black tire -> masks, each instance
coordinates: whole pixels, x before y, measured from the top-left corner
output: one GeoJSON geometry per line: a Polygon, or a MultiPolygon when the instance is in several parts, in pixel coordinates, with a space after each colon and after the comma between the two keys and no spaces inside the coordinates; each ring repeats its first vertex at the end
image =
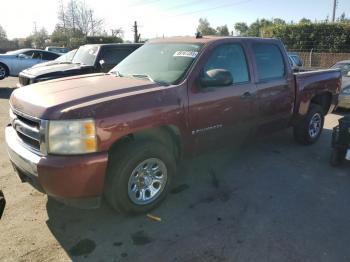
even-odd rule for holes
{"type": "Polygon", "coordinates": [[[330,162],[331,165],[335,167],[338,166],[339,166],[344,162],[345,154],[346,152],[343,150],[341,150],[333,148],[331,155],[330,162]]]}
{"type": "Polygon", "coordinates": [[[151,141],[145,141],[143,142],[131,142],[112,152],[109,159],[109,164],[107,172],[107,176],[105,186],[105,196],[109,204],[116,210],[122,213],[133,214],[138,214],[147,212],[158,206],[165,198],[169,190],[172,178],[175,174],[176,170],[176,163],[173,155],[162,143],[151,141]],[[134,203],[128,193],[129,181],[134,169],[142,162],[151,158],[155,158],[161,160],[165,165],[167,173],[167,179],[162,191],[152,202],[142,205],[134,203]]]}
{"type": "Polygon", "coordinates": [[[304,119],[300,121],[296,126],[295,124],[293,131],[294,137],[297,142],[301,144],[306,145],[314,144],[319,138],[322,132],[324,123],[324,112],[323,108],[319,105],[315,104],[311,104],[308,112],[304,119]],[[320,117],[320,128],[316,135],[312,136],[309,131],[310,127],[310,124],[312,120],[316,115],[320,117]]]}
{"type": "Polygon", "coordinates": [[[0,64],[0,80],[2,80],[9,75],[9,70],[8,68],[5,64],[1,63],[0,64]],[[4,73],[4,74],[2,73],[3,71],[4,73]]]}

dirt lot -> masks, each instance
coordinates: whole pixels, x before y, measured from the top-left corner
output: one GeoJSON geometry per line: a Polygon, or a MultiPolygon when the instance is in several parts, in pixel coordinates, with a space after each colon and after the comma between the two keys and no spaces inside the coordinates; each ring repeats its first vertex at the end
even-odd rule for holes
{"type": "Polygon", "coordinates": [[[336,124],[340,115],[331,115],[327,117],[325,130],[318,144],[308,147],[300,146],[293,141],[290,130],[269,136],[249,144],[239,150],[228,149],[184,161],[180,166],[173,190],[166,201],[153,214],[162,218],[161,222],[152,221],[144,216],[128,217],[115,213],[105,204],[98,210],[80,210],[63,206],[36,191],[26,184],[22,184],[13,171],[6,155],[3,130],[8,120],[8,98],[16,81],[16,77],[0,81],[0,113],[1,137],[0,162],[2,171],[0,175],[0,188],[4,191],[7,201],[7,206],[3,218],[0,222],[0,261],[67,261],[71,260],[112,261],[290,261],[350,261],[350,208],[350,164],[345,165],[340,168],[333,168],[329,166],[331,128],[336,124]]]}

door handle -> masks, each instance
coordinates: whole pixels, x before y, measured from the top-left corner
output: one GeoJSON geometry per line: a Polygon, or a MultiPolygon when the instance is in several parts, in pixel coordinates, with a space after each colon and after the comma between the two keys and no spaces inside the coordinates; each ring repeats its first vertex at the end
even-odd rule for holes
{"type": "Polygon", "coordinates": [[[242,99],[246,99],[254,97],[254,96],[255,95],[250,92],[246,92],[242,95],[241,96],[242,99]]]}

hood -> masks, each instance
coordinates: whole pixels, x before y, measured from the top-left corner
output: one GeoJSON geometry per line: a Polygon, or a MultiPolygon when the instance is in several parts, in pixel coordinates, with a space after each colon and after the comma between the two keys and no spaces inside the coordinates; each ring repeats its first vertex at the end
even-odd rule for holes
{"type": "Polygon", "coordinates": [[[37,64],[31,67],[32,68],[42,67],[47,66],[58,64],[62,63],[60,61],[52,60],[53,61],[49,61],[37,64]]]}
{"type": "MultiPolygon", "coordinates": [[[[140,79],[134,79],[106,74],[90,74],[66,78],[62,78],[45,82],[38,83],[17,89],[13,92],[10,99],[10,103],[13,108],[28,115],[42,119],[59,119],[65,112],[73,110],[82,106],[87,106],[124,97],[133,95],[139,93],[144,93],[154,88],[159,89],[163,87],[148,80],[140,79]]],[[[81,116],[82,119],[88,116],[81,116]]]]}
{"type": "Polygon", "coordinates": [[[81,70],[93,66],[89,66],[77,64],[73,64],[68,62],[69,63],[57,63],[41,66],[40,65],[36,67],[32,67],[23,71],[22,72],[27,75],[34,77],[38,77],[45,76],[45,77],[58,75],[61,76],[67,74],[75,73],[81,71],[81,70]]]}

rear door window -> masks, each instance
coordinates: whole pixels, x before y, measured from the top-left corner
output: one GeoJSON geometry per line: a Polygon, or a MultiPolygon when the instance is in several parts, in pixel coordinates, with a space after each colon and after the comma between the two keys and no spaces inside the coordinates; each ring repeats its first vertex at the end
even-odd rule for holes
{"type": "Polygon", "coordinates": [[[281,52],[278,46],[273,44],[257,43],[259,44],[253,44],[252,48],[256,63],[257,76],[259,81],[265,81],[284,78],[286,70],[283,57],[281,52]]]}

